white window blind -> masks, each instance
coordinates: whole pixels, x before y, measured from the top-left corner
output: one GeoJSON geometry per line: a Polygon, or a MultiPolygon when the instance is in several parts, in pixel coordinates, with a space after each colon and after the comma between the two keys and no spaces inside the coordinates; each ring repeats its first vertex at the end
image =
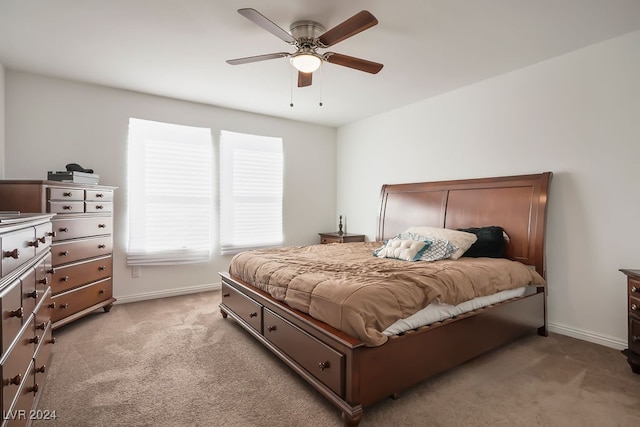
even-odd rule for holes
{"type": "Polygon", "coordinates": [[[128,234],[127,265],[165,265],[204,262],[209,261],[211,248],[212,186],[213,156],[211,130],[206,128],[198,128],[131,118],[129,122],[128,151],[128,234]]]}
{"type": "Polygon", "coordinates": [[[252,135],[222,131],[220,141],[220,240],[222,254],[232,254],[248,249],[281,245],[283,241],[283,151],[281,138],[252,135]]]}

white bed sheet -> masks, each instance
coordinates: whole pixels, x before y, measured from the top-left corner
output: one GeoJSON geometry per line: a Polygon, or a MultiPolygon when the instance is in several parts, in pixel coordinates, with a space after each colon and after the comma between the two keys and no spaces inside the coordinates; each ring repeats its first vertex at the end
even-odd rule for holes
{"type": "Polygon", "coordinates": [[[434,302],[416,313],[404,319],[400,319],[383,331],[383,334],[389,336],[400,334],[406,331],[457,316],[464,313],[524,295],[528,287],[522,287],[514,289],[502,291],[492,295],[480,297],[464,302],[455,306],[451,305],[434,302]]]}

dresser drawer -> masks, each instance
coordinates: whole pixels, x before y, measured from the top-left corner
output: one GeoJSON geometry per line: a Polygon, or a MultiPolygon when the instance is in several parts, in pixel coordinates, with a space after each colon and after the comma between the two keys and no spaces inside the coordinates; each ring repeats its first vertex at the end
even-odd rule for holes
{"type": "Polygon", "coordinates": [[[103,190],[91,190],[87,189],[85,192],[85,200],[90,201],[113,202],[113,191],[103,190]]]}
{"type": "Polygon", "coordinates": [[[112,257],[105,257],[100,259],[70,264],[63,266],[54,268],[51,283],[52,293],[57,294],[66,291],[70,289],[108,277],[112,275],[112,257]]]}
{"type": "Polygon", "coordinates": [[[43,333],[42,338],[34,356],[35,390],[36,394],[42,392],[42,386],[46,379],[51,352],[54,341],[52,335],[52,330],[51,323],[48,323],[43,333]]]}
{"type": "Polygon", "coordinates": [[[83,201],[85,198],[85,194],[83,189],[66,188],[48,187],[47,190],[47,200],[73,201],[83,201]]]}
{"type": "Polygon", "coordinates": [[[51,249],[53,266],[56,266],[98,256],[102,256],[109,255],[112,250],[112,240],[111,236],[104,236],[102,237],[97,237],[84,239],[80,239],[62,243],[54,243],[51,249]]]}
{"type": "Polygon", "coordinates": [[[52,225],[49,221],[47,223],[39,225],[35,227],[35,241],[36,255],[37,255],[47,250],[52,242],[52,225]]]}
{"type": "Polygon", "coordinates": [[[21,297],[21,284],[19,279],[17,279],[3,290],[0,294],[0,304],[2,312],[2,326],[1,330],[2,336],[2,355],[6,352],[20,330],[22,326],[24,316],[29,317],[29,314],[23,311],[21,297]]]}
{"type": "Polygon", "coordinates": [[[262,306],[246,296],[241,294],[232,287],[223,282],[222,285],[222,302],[246,322],[259,332],[262,332],[262,306]]]}
{"type": "Polygon", "coordinates": [[[58,241],[78,238],[99,235],[112,234],[112,217],[62,218],[56,217],[53,221],[53,229],[55,233],[53,240],[54,242],[58,241]]]}
{"type": "Polygon", "coordinates": [[[3,408],[9,408],[13,402],[20,386],[33,378],[30,374],[29,370],[35,348],[34,341],[34,333],[32,327],[26,327],[18,337],[15,345],[7,356],[2,365],[2,390],[3,408]]]}
{"type": "Polygon", "coordinates": [[[639,298],[640,298],[640,281],[639,281],[629,278],[628,281],[628,295],[632,297],[639,298]]]}
{"type": "Polygon", "coordinates": [[[640,320],[632,318],[629,318],[629,344],[630,350],[636,353],[636,354],[640,354],[640,320]]]}
{"type": "Polygon", "coordinates": [[[340,396],[344,397],[344,355],[334,350],[268,309],[264,307],[264,336],[299,364],[306,370],[340,396]]]}
{"type": "Polygon", "coordinates": [[[54,304],[51,317],[52,322],[54,323],[62,319],[108,299],[112,298],[112,282],[111,278],[51,297],[54,304]]]}
{"type": "Polygon", "coordinates": [[[41,295],[40,293],[36,291],[36,273],[35,268],[29,268],[20,278],[22,289],[22,305],[25,319],[32,314],[41,295]]]}
{"type": "Polygon", "coordinates": [[[51,324],[52,298],[50,289],[47,289],[46,293],[43,297],[42,303],[38,306],[35,313],[34,312],[33,321],[35,335],[38,336],[38,341],[41,342],[45,336],[46,330],[51,324]]]}
{"type": "Polygon", "coordinates": [[[84,201],[47,201],[47,212],[59,214],[84,213],[84,201]]]}
{"type": "Polygon", "coordinates": [[[17,427],[28,426],[31,421],[29,419],[30,412],[33,408],[35,400],[34,389],[34,385],[35,381],[33,369],[34,363],[30,360],[29,368],[23,379],[16,392],[14,404],[13,408],[10,410],[6,409],[5,413],[9,420],[6,425],[4,423],[2,427],[17,427]]]}
{"type": "Polygon", "coordinates": [[[94,201],[85,201],[85,212],[90,213],[111,213],[113,209],[112,206],[114,205],[110,202],[94,201]]]}
{"type": "Polygon", "coordinates": [[[629,307],[628,307],[630,315],[634,315],[640,318],[640,298],[629,296],[629,307]]]}
{"type": "Polygon", "coordinates": [[[1,273],[3,277],[6,276],[19,266],[27,262],[34,257],[36,253],[35,248],[36,243],[35,234],[35,230],[32,226],[24,229],[4,234],[0,236],[0,245],[2,252],[1,273]]]}

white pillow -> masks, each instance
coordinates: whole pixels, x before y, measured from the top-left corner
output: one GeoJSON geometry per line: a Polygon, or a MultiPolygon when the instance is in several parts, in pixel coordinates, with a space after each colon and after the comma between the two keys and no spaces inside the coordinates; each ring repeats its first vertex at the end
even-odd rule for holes
{"type": "Polygon", "coordinates": [[[391,258],[409,261],[418,261],[424,250],[430,246],[430,242],[407,239],[394,238],[387,241],[384,246],[374,252],[374,255],[381,258],[391,258]]]}
{"type": "Polygon", "coordinates": [[[476,242],[477,236],[473,233],[464,232],[450,229],[425,226],[413,226],[407,229],[407,232],[420,235],[428,239],[429,237],[447,240],[458,248],[457,249],[449,258],[454,260],[460,258],[472,244],[476,242]]]}

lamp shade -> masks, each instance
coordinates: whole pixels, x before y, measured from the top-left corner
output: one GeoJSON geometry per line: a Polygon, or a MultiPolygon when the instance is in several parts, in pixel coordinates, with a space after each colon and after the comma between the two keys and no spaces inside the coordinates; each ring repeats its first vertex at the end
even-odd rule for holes
{"type": "Polygon", "coordinates": [[[303,53],[292,56],[290,60],[293,66],[299,71],[305,73],[310,73],[315,71],[319,68],[322,63],[322,59],[317,55],[306,53],[303,53]]]}

